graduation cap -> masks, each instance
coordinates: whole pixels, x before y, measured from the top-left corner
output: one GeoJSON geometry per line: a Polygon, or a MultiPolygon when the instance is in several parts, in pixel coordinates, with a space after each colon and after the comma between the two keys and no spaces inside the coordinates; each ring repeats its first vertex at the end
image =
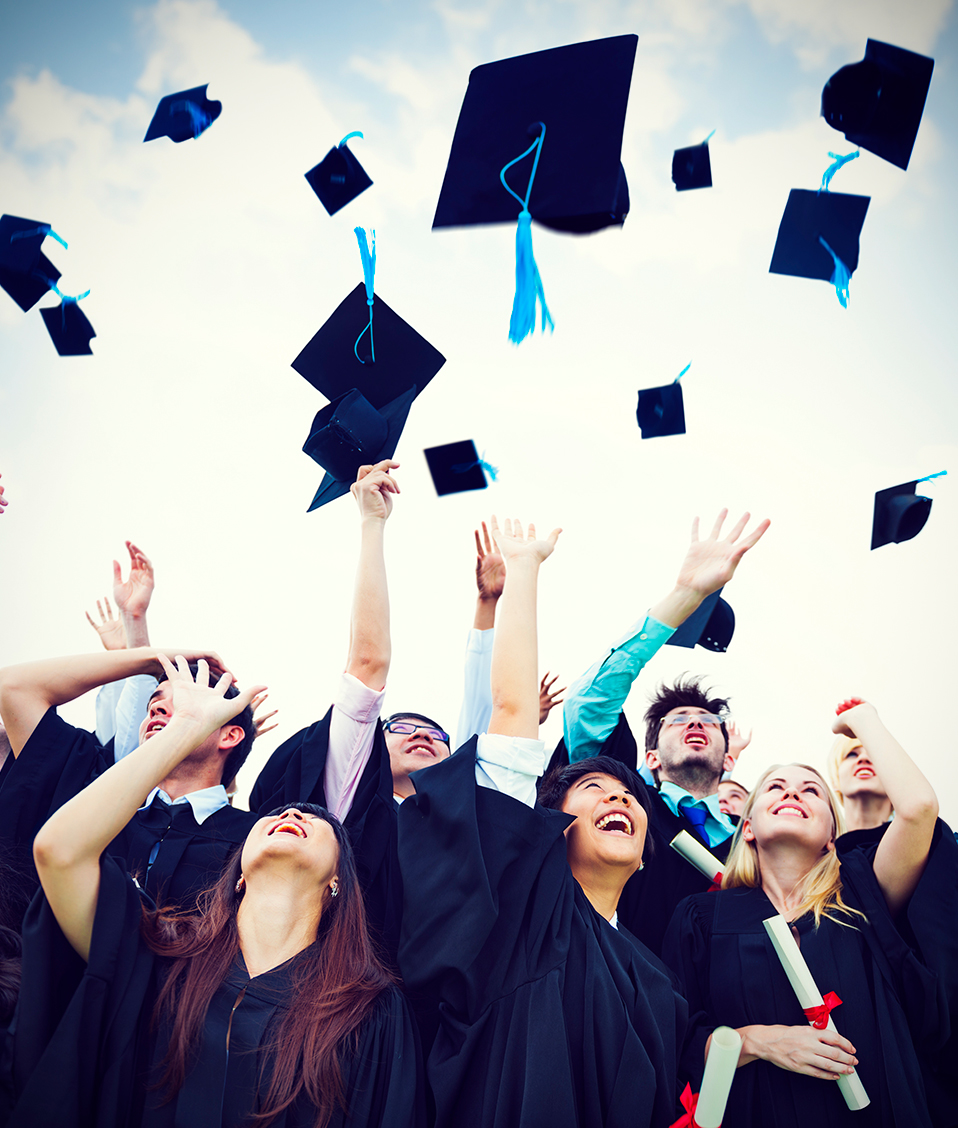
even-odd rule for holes
{"type": "Polygon", "coordinates": [[[486,471],[494,482],[497,473],[496,469],[480,458],[472,439],[424,449],[424,453],[434,485],[439,496],[487,488],[486,471]]]}
{"type": "Polygon", "coordinates": [[[729,604],[721,598],[721,588],[705,599],[696,611],[685,620],[667,641],[668,645],[692,648],[697,644],[714,652],[725,652],[734,632],[735,624],[734,614],[729,604]]]}
{"type": "Polygon", "coordinates": [[[375,408],[357,388],[337,397],[316,414],[302,450],[327,471],[309,507],[309,512],[349,492],[361,465],[374,463],[393,456],[417,390],[414,385],[380,409],[375,408]]]}
{"type": "Polygon", "coordinates": [[[686,430],[682,387],[679,381],[691,365],[687,365],[672,384],[640,390],[638,394],[637,418],[642,440],[657,437],[685,434],[686,430]]]}
{"type": "Polygon", "coordinates": [[[0,285],[25,312],[30,310],[60,278],[60,272],[42,253],[41,248],[44,238],[49,234],[65,247],[66,243],[47,224],[21,217],[4,214],[0,219],[0,285]]]}
{"type": "Polygon", "coordinates": [[[206,96],[208,84],[165,96],[159,103],[144,138],[144,143],[163,136],[168,136],[177,143],[193,138],[198,138],[220,115],[223,106],[219,101],[209,100],[206,96]]]}
{"type": "Polygon", "coordinates": [[[868,39],[864,59],[844,67],[831,76],[823,89],[821,114],[830,126],[843,133],[848,140],[903,169],[907,168],[921,120],[934,66],[934,59],[879,41],[868,39]]]}
{"type": "Polygon", "coordinates": [[[561,231],[581,234],[623,223],[629,207],[628,189],[620,158],[625,115],[638,36],[626,35],[579,43],[485,64],[472,70],[457,124],[432,228],[520,221],[517,232],[517,287],[509,338],[518,343],[534,328],[536,300],[542,308],[542,327],[553,326],[532,252],[530,221],[561,231]]]}
{"type": "Polygon", "coordinates": [[[701,144],[676,150],[673,155],[672,168],[672,178],[677,191],[712,187],[712,182],[708,142],[715,130],[701,144]]]}
{"type": "Polygon", "coordinates": [[[901,543],[917,536],[927,522],[933,499],[915,493],[918,483],[944,475],[945,471],[923,478],[879,491],[875,493],[871,546],[872,550],[889,543],[901,543]]]}
{"type": "Polygon", "coordinates": [[[305,179],[331,216],[372,185],[372,181],[347,145],[347,141],[354,137],[363,138],[362,132],[354,131],[346,136],[337,146],[329,151],[321,162],[305,173],[305,179]]]}
{"type": "Polygon", "coordinates": [[[42,308],[40,313],[57,351],[60,356],[93,355],[88,341],[97,335],[90,322],[77,304],[79,299],[87,295],[83,294],[78,297],[61,296],[61,303],[57,306],[42,308]]]}
{"type": "Polygon", "coordinates": [[[444,356],[393,311],[379,295],[375,299],[375,362],[373,362],[369,335],[363,335],[371,318],[365,283],[359,283],[306,345],[292,363],[292,367],[328,399],[335,399],[356,387],[375,408],[382,408],[413,386],[421,392],[446,361],[444,356]]]}
{"type": "Polygon", "coordinates": [[[843,306],[847,304],[848,281],[859,263],[859,237],[871,197],[820,191],[792,189],[781,220],[769,272],[830,281],[835,287],[843,306]]]}

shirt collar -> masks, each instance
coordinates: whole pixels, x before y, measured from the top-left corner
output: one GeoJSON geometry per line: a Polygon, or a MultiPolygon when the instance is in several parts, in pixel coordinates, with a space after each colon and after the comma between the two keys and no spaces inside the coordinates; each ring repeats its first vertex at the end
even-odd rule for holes
{"type": "Polygon", "coordinates": [[[194,818],[198,825],[202,825],[208,818],[222,808],[229,805],[229,800],[224,786],[220,784],[215,786],[199,790],[180,797],[176,800],[172,800],[168,794],[158,787],[154,788],[148,796],[141,810],[148,808],[152,803],[154,798],[158,796],[169,805],[187,803],[191,806],[194,818]]]}
{"type": "Polygon", "coordinates": [[[734,832],[735,826],[728,817],[719,809],[719,795],[715,793],[697,801],[689,792],[670,781],[662,781],[658,792],[674,814],[680,815],[680,805],[683,799],[704,806],[708,812],[709,820],[706,824],[713,846],[724,840],[734,832]],[[716,837],[718,830],[725,832],[716,837]]]}

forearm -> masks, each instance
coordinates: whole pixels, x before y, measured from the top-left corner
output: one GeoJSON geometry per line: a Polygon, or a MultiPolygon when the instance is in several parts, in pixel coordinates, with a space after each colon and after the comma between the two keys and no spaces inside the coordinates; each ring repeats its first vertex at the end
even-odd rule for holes
{"type": "Polygon", "coordinates": [[[380,690],[384,687],[391,659],[391,647],[388,592],[384,553],[384,520],[370,517],[363,519],[360,554],[351,617],[350,644],[346,670],[370,688],[380,690]]]}
{"type": "Polygon", "coordinates": [[[938,804],[934,789],[918,767],[884,725],[876,712],[872,710],[855,719],[855,732],[869,756],[895,811],[896,820],[927,822],[934,823],[938,813],[938,804]]]}
{"type": "Polygon", "coordinates": [[[141,614],[130,614],[122,613],[121,617],[126,635],[127,645],[130,649],[149,646],[149,635],[145,611],[141,614]]]}
{"type": "Polygon", "coordinates": [[[649,615],[668,627],[676,629],[684,623],[686,619],[696,611],[705,598],[702,594],[682,585],[677,584],[675,588],[650,609],[649,615]]]}
{"type": "Polygon", "coordinates": [[[536,613],[538,562],[519,558],[509,563],[493,650],[491,681],[493,709],[489,732],[503,735],[536,738],[538,734],[539,697],[538,688],[537,624],[536,613]]]}
{"type": "Polygon", "coordinates": [[[480,595],[477,599],[473,625],[473,629],[482,631],[492,629],[495,625],[496,610],[499,597],[485,597],[480,595]]]}

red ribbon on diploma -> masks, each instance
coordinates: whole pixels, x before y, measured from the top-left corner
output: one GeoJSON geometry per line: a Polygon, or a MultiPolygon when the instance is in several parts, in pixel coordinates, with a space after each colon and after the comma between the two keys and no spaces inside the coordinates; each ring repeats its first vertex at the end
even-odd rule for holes
{"type": "Polygon", "coordinates": [[[720,890],[723,878],[723,874],[720,872],[716,872],[711,885],[707,891],[710,892],[720,890]]]}
{"type": "Polygon", "coordinates": [[[673,1123],[669,1128],[697,1128],[696,1122],[694,1117],[699,1097],[699,1093],[692,1093],[690,1086],[691,1085],[687,1083],[679,1101],[686,1110],[685,1114],[673,1123]]]}
{"type": "Polygon", "coordinates": [[[823,1005],[805,1008],[804,1013],[815,1029],[824,1030],[828,1024],[830,1012],[843,1002],[833,990],[823,996],[823,1005]]]}

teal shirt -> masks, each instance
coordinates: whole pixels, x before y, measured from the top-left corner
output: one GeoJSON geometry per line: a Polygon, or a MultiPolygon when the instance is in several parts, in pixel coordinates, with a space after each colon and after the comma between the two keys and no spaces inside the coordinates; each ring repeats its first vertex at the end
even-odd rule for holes
{"type": "Polygon", "coordinates": [[[663,781],[659,789],[659,794],[673,813],[680,817],[685,806],[693,806],[706,809],[707,815],[703,827],[709,840],[709,845],[714,847],[722,843],[734,832],[735,826],[727,816],[719,810],[719,797],[716,793],[696,801],[688,792],[670,781],[663,781]]]}

